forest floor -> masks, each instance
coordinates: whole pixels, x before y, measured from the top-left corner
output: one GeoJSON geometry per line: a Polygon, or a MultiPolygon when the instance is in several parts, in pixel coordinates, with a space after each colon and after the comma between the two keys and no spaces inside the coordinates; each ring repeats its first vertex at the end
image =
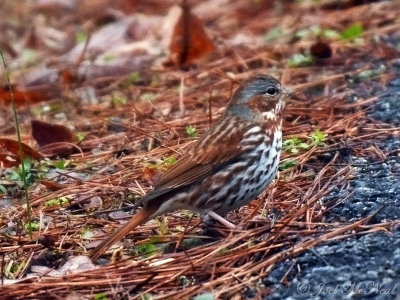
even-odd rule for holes
{"type": "Polygon", "coordinates": [[[0,90],[0,209],[1,299],[190,299],[336,299],[344,297],[394,299],[400,295],[400,26],[399,1],[241,1],[215,0],[179,2],[170,0],[127,1],[61,1],[41,0],[17,5],[12,0],[0,3],[0,47],[6,64],[0,71],[3,84],[0,90]],[[227,219],[238,226],[234,231],[215,224],[217,236],[205,231],[198,216],[188,211],[179,211],[153,220],[138,228],[94,263],[87,256],[96,245],[137,211],[139,199],[156,183],[162,173],[178,159],[222,115],[232,93],[241,81],[256,73],[267,73],[280,79],[283,84],[295,90],[296,94],[287,104],[284,117],[284,148],[278,177],[268,190],[246,206],[228,214],[227,219]],[[15,101],[23,148],[19,150],[11,105],[15,101]]]}

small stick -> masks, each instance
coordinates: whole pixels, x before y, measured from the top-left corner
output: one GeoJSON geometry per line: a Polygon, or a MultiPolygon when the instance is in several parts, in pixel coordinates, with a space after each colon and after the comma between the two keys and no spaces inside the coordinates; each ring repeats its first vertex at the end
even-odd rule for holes
{"type": "Polygon", "coordinates": [[[224,218],[212,211],[209,211],[208,214],[210,217],[218,221],[226,227],[230,229],[235,229],[236,227],[237,226],[233,224],[224,218]]]}

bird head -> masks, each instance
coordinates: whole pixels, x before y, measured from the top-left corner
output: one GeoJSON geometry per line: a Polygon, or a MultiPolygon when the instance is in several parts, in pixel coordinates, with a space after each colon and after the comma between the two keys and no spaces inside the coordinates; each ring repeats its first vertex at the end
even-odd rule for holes
{"type": "Polygon", "coordinates": [[[293,92],[288,89],[283,87],[279,81],[273,77],[268,75],[259,74],[252,77],[242,83],[235,92],[227,109],[226,115],[231,116],[238,116],[243,119],[258,121],[276,121],[280,120],[285,103],[285,101],[293,92]]]}

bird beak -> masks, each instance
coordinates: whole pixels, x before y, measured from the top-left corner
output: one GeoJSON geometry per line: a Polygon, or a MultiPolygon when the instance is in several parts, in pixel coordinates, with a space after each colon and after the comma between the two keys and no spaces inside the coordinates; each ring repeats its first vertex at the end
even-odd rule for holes
{"type": "Polygon", "coordinates": [[[289,88],[282,88],[282,92],[284,95],[291,96],[295,93],[295,91],[289,88]]]}

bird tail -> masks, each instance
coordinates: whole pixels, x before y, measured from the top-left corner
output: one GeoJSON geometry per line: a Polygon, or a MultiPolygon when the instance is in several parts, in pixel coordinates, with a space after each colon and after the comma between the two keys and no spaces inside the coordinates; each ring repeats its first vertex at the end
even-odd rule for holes
{"type": "Polygon", "coordinates": [[[137,214],[132,217],[132,219],[120,228],[117,229],[114,233],[99,244],[93,251],[91,255],[92,262],[98,258],[111,246],[115,243],[120,240],[136,227],[146,222],[155,211],[155,210],[150,208],[144,207],[137,214]]]}

